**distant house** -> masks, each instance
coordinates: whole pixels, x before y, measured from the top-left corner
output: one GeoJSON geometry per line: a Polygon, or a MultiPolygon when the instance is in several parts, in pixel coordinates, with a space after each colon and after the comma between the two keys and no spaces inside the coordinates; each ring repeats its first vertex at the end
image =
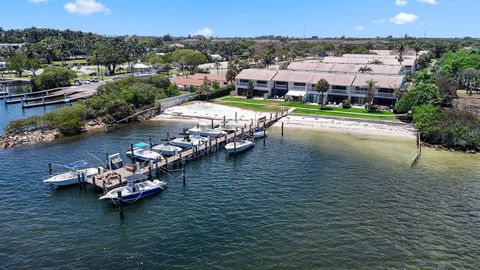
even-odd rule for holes
{"type": "Polygon", "coordinates": [[[0,50],[16,50],[21,48],[26,44],[24,43],[0,43],[0,50]]]}
{"type": "Polygon", "coordinates": [[[183,48],[186,46],[184,45],[179,43],[176,43],[169,45],[169,47],[174,48],[183,48]]]}
{"type": "Polygon", "coordinates": [[[222,61],[223,59],[223,57],[221,55],[217,54],[212,54],[209,56],[213,59],[212,60],[222,61]]]}
{"type": "Polygon", "coordinates": [[[183,89],[189,89],[192,87],[199,87],[203,85],[205,77],[206,77],[208,81],[210,86],[211,86],[214,81],[218,82],[220,86],[220,87],[228,85],[228,83],[224,74],[208,74],[198,73],[196,74],[184,77],[177,77],[172,79],[171,82],[176,85],[180,88],[183,89]]]}
{"type": "Polygon", "coordinates": [[[152,68],[150,66],[140,63],[138,63],[133,65],[134,73],[137,74],[147,74],[152,72],[152,68]]]}

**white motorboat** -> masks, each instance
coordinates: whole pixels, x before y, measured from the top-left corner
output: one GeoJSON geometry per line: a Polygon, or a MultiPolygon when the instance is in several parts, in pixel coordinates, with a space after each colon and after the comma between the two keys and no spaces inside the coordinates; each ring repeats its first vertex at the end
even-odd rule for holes
{"type": "Polygon", "coordinates": [[[88,178],[98,174],[99,170],[101,171],[101,168],[95,168],[91,167],[91,168],[80,169],[80,167],[88,165],[85,161],[80,161],[72,163],[63,165],[61,165],[70,171],[55,175],[43,180],[43,183],[47,184],[51,184],[54,186],[66,186],[73,185],[79,183],[79,176],[82,177],[85,175],[85,180],[88,178]]]}
{"type": "Polygon", "coordinates": [[[187,134],[189,134],[206,137],[219,137],[223,136],[227,134],[227,132],[219,128],[209,128],[203,125],[202,125],[198,127],[194,127],[187,130],[187,134]]]}
{"type": "Polygon", "coordinates": [[[181,138],[177,138],[169,142],[171,144],[169,145],[177,146],[183,148],[191,148],[199,145],[208,141],[208,138],[198,136],[194,136],[190,135],[190,136],[183,137],[181,138]]]}
{"type": "Polygon", "coordinates": [[[238,153],[246,150],[255,146],[255,144],[253,141],[247,140],[237,140],[237,141],[229,143],[225,145],[225,149],[226,149],[228,153],[238,153]]]}
{"type": "Polygon", "coordinates": [[[267,131],[262,128],[258,128],[254,130],[253,135],[254,138],[262,138],[267,135],[267,131]]]}
{"type": "Polygon", "coordinates": [[[153,147],[152,146],[152,150],[157,152],[163,155],[172,156],[177,154],[181,152],[182,150],[183,149],[177,146],[165,144],[160,144],[153,147]]]}
{"type": "MultiPolygon", "coordinates": [[[[141,142],[133,145],[133,154],[135,159],[137,159],[145,161],[158,160],[162,159],[162,155],[161,154],[156,152],[149,149],[149,144],[141,142]]],[[[131,150],[126,152],[127,156],[132,157],[132,152],[131,150]]]]}
{"type": "Polygon", "coordinates": [[[161,181],[156,179],[152,181],[148,180],[146,175],[140,174],[135,174],[130,176],[126,177],[127,182],[126,186],[119,187],[111,190],[104,195],[99,198],[101,200],[105,200],[110,199],[114,202],[123,201],[121,202],[131,203],[148,196],[161,192],[167,184],[165,181],[161,181]]]}

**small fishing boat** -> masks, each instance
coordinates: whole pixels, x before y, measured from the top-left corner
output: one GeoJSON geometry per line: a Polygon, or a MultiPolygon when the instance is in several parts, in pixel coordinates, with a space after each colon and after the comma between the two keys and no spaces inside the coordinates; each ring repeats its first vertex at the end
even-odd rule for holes
{"type": "Polygon", "coordinates": [[[237,140],[237,141],[229,143],[225,145],[225,149],[226,149],[228,153],[238,153],[246,150],[255,146],[255,144],[253,141],[247,140],[237,140]]]}
{"type": "Polygon", "coordinates": [[[146,175],[140,174],[133,174],[133,175],[126,177],[127,182],[126,186],[119,187],[111,190],[104,195],[98,199],[103,200],[111,199],[115,204],[119,201],[129,203],[133,203],[138,200],[143,198],[163,191],[167,183],[156,179],[152,181],[148,180],[146,175]]]}
{"type": "Polygon", "coordinates": [[[153,145],[152,150],[157,152],[163,155],[170,156],[176,155],[182,151],[182,148],[181,148],[177,146],[165,144],[160,144],[155,146],[154,147],[153,145]]]}
{"type": "Polygon", "coordinates": [[[258,128],[254,130],[253,135],[254,138],[261,138],[266,137],[267,133],[267,131],[262,128],[258,128]]]}
{"type": "MultiPolygon", "coordinates": [[[[161,154],[156,152],[149,149],[149,144],[142,142],[140,142],[133,145],[133,154],[135,158],[141,160],[145,161],[158,160],[162,159],[162,158],[161,154]]],[[[132,152],[131,150],[126,152],[126,156],[132,157],[132,152]]]]}
{"type": "Polygon", "coordinates": [[[197,136],[190,135],[181,138],[177,138],[169,142],[171,144],[169,145],[177,146],[183,148],[191,148],[195,146],[197,146],[208,141],[208,138],[197,136]]]}
{"type": "Polygon", "coordinates": [[[55,175],[43,180],[43,183],[48,184],[55,186],[66,186],[73,185],[79,183],[79,176],[81,177],[85,174],[85,179],[93,176],[103,169],[101,168],[95,168],[91,167],[91,168],[80,169],[88,164],[84,161],[78,161],[60,166],[67,168],[69,171],[55,175]]]}
{"type": "Polygon", "coordinates": [[[219,137],[223,136],[227,134],[227,132],[219,128],[208,128],[208,126],[202,125],[188,129],[186,133],[189,134],[206,137],[219,137]]]}

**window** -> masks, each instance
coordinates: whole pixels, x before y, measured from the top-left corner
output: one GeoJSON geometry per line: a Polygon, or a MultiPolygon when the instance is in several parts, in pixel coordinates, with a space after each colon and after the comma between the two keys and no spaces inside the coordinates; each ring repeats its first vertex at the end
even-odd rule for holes
{"type": "Polygon", "coordinates": [[[332,89],[347,90],[347,87],[345,86],[340,86],[334,85],[333,84],[332,89]]]}
{"type": "Polygon", "coordinates": [[[279,82],[275,82],[276,85],[287,85],[287,82],[277,81],[279,82]]]}
{"type": "Polygon", "coordinates": [[[240,83],[244,83],[248,84],[249,80],[241,79],[240,78],[240,83]]]}
{"type": "Polygon", "coordinates": [[[267,83],[267,81],[257,81],[257,84],[262,84],[266,85],[267,83]]]}
{"type": "Polygon", "coordinates": [[[307,84],[303,83],[299,83],[295,82],[294,85],[295,86],[304,86],[307,84]]]}

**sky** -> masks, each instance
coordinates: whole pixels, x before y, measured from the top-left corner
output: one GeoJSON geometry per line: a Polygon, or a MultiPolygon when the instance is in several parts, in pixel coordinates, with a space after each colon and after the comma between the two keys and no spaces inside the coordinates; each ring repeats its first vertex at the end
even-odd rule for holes
{"type": "Polygon", "coordinates": [[[167,34],[182,36],[201,34],[208,37],[252,37],[264,35],[277,35],[293,37],[309,37],[313,36],[324,37],[383,37],[387,36],[400,37],[406,35],[418,37],[480,37],[480,29],[477,18],[480,7],[480,1],[476,0],[308,0],[149,0],[0,0],[0,27],[7,29],[18,29],[30,27],[39,27],[88,31],[106,35],[138,35],[161,36],[167,34]]]}

